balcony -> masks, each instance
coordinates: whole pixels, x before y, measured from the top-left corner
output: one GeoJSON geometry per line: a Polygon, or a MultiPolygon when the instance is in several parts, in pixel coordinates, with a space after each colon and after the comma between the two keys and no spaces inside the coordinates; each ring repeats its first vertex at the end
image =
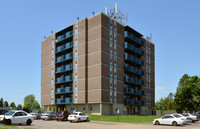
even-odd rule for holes
{"type": "Polygon", "coordinates": [[[131,55],[127,53],[125,53],[124,57],[126,61],[133,62],[134,64],[135,60],[135,56],[131,55]]]}
{"type": "Polygon", "coordinates": [[[125,31],[124,34],[124,38],[138,46],[143,46],[144,44],[145,43],[141,40],[142,39],[135,36],[135,35],[127,31],[125,31]]]}
{"type": "Polygon", "coordinates": [[[73,31],[69,31],[65,33],[66,34],[61,35],[56,38],[56,43],[57,43],[64,40],[69,38],[73,36],[73,31]]]}
{"type": "Polygon", "coordinates": [[[124,99],[124,104],[126,105],[139,106],[144,106],[144,101],[142,100],[138,100],[136,101],[135,99],[131,99],[128,98],[124,99]]]}
{"type": "Polygon", "coordinates": [[[73,79],[72,75],[70,75],[68,76],[56,78],[56,80],[55,84],[63,83],[72,82],[73,80],[73,79]]]}
{"type": "Polygon", "coordinates": [[[124,78],[125,83],[133,84],[137,84],[134,77],[130,77],[126,76],[124,78]]]}
{"type": "Polygon", "coordinates": [[[137,95],[143,96],[144,95],[144,91],[142,90],[137,90],[137,95]]]}
{"type": "Polygon", "coordinates": [[[55,103],[58,104],[72,104],[72,98],[57,98],[55,103]]]}
{"type": "Polygon", "coordinates": [[[137,79],[137,85],[144,86],[144,81],[139,79],[137,79]]]}
{"type": "Polygon", "coordinates": [[[64,72],[71,71],[73,70],[73,66],[74,65],[70,64],[68,65],[67,65],[59,67],[56,68],[56,73],[60,73],[64,72]]]}
{"type": "Polygon", "coordinates": [[[134,77],[125,76],[124,79],[125,83],[130,84],[138,85],[139,86],[143,86],[144,85],[144,81],[139,79],[137,79],[134,77]]]}
{"type": "Polygon", "coordinates": [[[143,59],[137,58],[137,61],[135,61],[136,63],[137,64],[141,66],[143,66],[144,65],[144,61],[141,60],[143,59]]]}
{"type": "Polygon", "coordinates": [[[144,65],[144,61],[143,61],[139,58],[137,58],[134,56],[130,54],[126,53],[125,52],[124,57],[125,61],[132,63],[134,63],[139,66],[143,66],[144,65]]]}
{"type": "Polygon", "coordinates": [[[64,88],[58,88],[56,89],[56,93],[54,94],[61,94],[72,93],[73,91],[72,87],[66,87],[64,88]]]}
{"type": "Polygon", "coordinates": [[[144,76],[144,71],[140,69],[136,69],[136,67],[127,65],[124,65],[124,68],[125,72],[130,73],[137,75],[144,76]]]}
{"type": "Polygon", "coordinates": [[[144,101],[140,100],[137,101],[138,106],[144,106],[144,101]]]}
{"type": "Polygon", "coordinates": [[[131,88],[125,87],[124,89],[124,93],[128,95],[136,95],[143,96],[144,95],[144,91],[140,90],[136,90],[135,88],[131,88]]]}
{"type": "Polygon", "coordinates": [[[56,48],[56,53],[58,53],[69,49],[73,47],[73,42],[68,42],[70,43],[67,43],[63,45],[56,48]]]}
{"type": "Polygon", "coordinates": [[[63,55],[56,58],[56,63],[58,63],[72,59],[73,59],[73,53],[70,53],[63,55]]]}
{"type": "Polygon", "coordinates": [[[125,98],[124,100],[124,104],[127,105],[137,106],[137,103],[135,99],[133,99],[125,98]]]}
{"type": "Polygon", "coordinates": [[[143,52],[140,48],[138,48],[131,44],[127,42],[125,42],[124,46],[125,50],[130,51],[128,52],[133,52],[138,55],[141,56],[145,55],[144,54],[144,50],[143,52]]]}

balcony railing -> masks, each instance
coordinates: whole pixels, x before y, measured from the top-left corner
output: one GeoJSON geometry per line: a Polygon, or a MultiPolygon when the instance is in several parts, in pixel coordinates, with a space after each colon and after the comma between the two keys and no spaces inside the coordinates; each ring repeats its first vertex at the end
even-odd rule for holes
{"type": "Polygon", "coordinates": [[[60,73],[69,71],[73,70],[73,66],[74,65],[71,64],[67,65],[59,67],[56,68],[56,73],[60,73]]]}
{"type": "Polygon", "coordinates": [[[136,69],[134,66],[124,65],[124,68],[125,72],[129,72],[137,75],[143,76],[144,75],[144,71],[140,69],[136,69]]]}
{"type": "Polygon", "coordinates": [[[63,52],[61,51],[67,50],[73,47],[73,42],[68,42],[70,43],[67,43],[63,45],[56,48],[56,53],[63,52]]]}
{"type": "Polygon", "coordinates": [[[139,58],[137,58],[134,56],[130,54],[126,53],[125,52],[124,57],[125,61],[131,62],[136,64],[142,66],[144,65],[144,61],[143,61],[139,58]]]}
{"type": "Polygon", "coordinates": [[[54,94],[59,94],[72,93],[73,91],[72,87],[66,87],[64,88],[58,88],[56,89],[56,93],[54,94]]]}
{"type": "Polygon", "coordinates": [[[131,55],[127,53],[125,53],[124,57],[125,55],[124,59],[125,57],[125,60],[132,62],[135,62],[135,56],[131,55]]]}
{"type": "Polygon", "coordinates": [[[144,106],[144,101],[140,100],[137,101],[138,106],[144,106]]]}
{"type": "Polygon", "coordinates": [[[131,99],[125,98],[124,100],[124,104],[127,105],[137,106],[137,103],[135,99],[131,99]]]}
{"type": "Polygon", "coordinates": [[[144,51],[139,48],[138,48],[131,44],[127,42],[125,42],[124,47],[125,49],[135,53],[136,54],[142,56],[144,55],[144,51]]]}
{"type": "Polygon", "coordinates": [[[58,63],[69,60],[73,58],[73,53],[70,53],[63,55],[56,58],[56,63],[58,63]]]}
{"type": "Polygon", "coordinates": [[[124,89],[124,93],[128,95],[136,95],[143,96],[144,95],[144,91],[140,90],[136,90],[135,88],[131,88],[125,87],[124,89]]]}
{"type": "Polygon", "coordinates": [[[57,98],[56,100],[56,104],[71,104],[72,102],[72,98],[57,98]]]}
{"type": "Polygon", "coordinates": [[[137,100],[137,101],[134,99],[125,98],[124,101],[125,106],[126,105],[139,106],[144,106],[144,101],[142,100],[137,100]]]}
{"type": "Polygon", "coordinates": [[[61,35],[56,38],[56,43],[60,42],[61,41],[69,38],[73,36],[73,31],[69,31],[65,33],[66,34],[61,35]]]}
{"type": "Polygon", "coordinates": [[[125,76],[124,79],[125,83],[138,85],[139,86],[143,86],[144,85],[144,81],[139,79],[137,79],[134,77],[125,76]]]}
{"type": "Polygon", "coordinates": [[[141,40],[142,39],[135,36],[135,35],[127,31],[124,32],[124,37],[132,41],[137,45],[143,46],[144,44],[145,43],[141,40]]]}
{"type": "Polygon", "coordinates": [[[72,82],[73,80],[73,79],[72,75],[70,75],[68,76],[56,78],[56,82],[54,83],[58,84],[61,83],[72,82]]]}

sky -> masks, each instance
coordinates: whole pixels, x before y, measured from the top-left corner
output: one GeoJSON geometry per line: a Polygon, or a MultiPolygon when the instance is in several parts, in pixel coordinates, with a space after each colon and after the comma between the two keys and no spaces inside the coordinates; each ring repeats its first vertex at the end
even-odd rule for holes
{"type": "Polygon", "coordinates": [[[101,12],[105,12],[105,7],[113,7],[116,1],[121,12],[128,13],[128,22],[125,23],[144,35],[145,39],[152,32],[152,41],[155,45],[155,78],[156,100],[158,100],[162,97],[166,97],[170,92],[175,93],[180,78],[186,73],[191,76],[196,75],[200,76],[200,61],[198,57],[200,54],[200,40],[198,39],[200,35],[200,7],[199,9],[200,1],[198,0],[151,0],[85,0],[6,0],[0,0],[0,52],[0,97],[2,97],[10,103],[14,101],[16,105],[23,104],[24,97],[29,94],[33,94],[36,96],[36,100],[40,103],[41,85],[41,41],[47,36],[51,34],[51,31],[56,32],[72,24],[77,21],[77,17],[82,18],[92,16],[92,12],[98,13],[101,12]]]}

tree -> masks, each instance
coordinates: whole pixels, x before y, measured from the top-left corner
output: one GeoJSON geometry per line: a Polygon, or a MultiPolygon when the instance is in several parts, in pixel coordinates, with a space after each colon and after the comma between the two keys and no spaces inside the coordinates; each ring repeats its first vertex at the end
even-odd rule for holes
{"type": "Polygon", "coordinates": [[[24,98],[24,103],[29,102],[32,104],[35,100],[35,96],[32,94],[28,95],[24,98]]]}
{"type": "Polygon", "coordinates": [[[35,100],[35,96],[32,94],[28,95],[24,98],[24,106],[23,107],[31,109],[40,109],[40,107],[39,103],[35,100]]]}
{"type": "Polygon", "coordinates": [[[13,101],[10,105],[10,107],[15,108],[16,108],[16,106],[14,102],[13,101]]]}
{"type": "Polygon", "coordinates": [[[5,107],[9,107],[9,105],[7,101],[4,102],[5,107]]]}
{"type": "Polygon", "coordinates": [[[167,103],[167,110],[173,110],[174,97],[173,99],[174,96],[173,93],[169,93],[169,94],[166,99],[167,103]]]}
{"type": "Polygon", "coordinates": [[[34,101],[32,107],[30,108],[35,109],[39,110],[40,108],[40,104],[36,101],[34,101]]]}
{"type": "Polygon", "coordinates": [[[22,108],[22,106],[23,105],[19,104],[18,103],[17,108],[22,108]]]}
{"type": "Polygon", "coordinates": [[[178,84],[178,88],[182,87],[185,83],[185,80],[190,78],[191,77],[187,74],[184,74],[181,79],[180,79],[178,84]]]}
{"type": "Polygon", "coordinates": [[[4,102],[2,97],[0,100],[0,107],[3,107],[4,102]]]}
{"type": "Polygon", "coordinates": [[[174,96],[174,107],[177,111],[178,112],[182,112],[183,110],[190,111],[197,111],[200,106],[200,78],[197,76],[191,76],[191,77],[186,74],[180,79],[179,85],[176,92],[174,96]]]}

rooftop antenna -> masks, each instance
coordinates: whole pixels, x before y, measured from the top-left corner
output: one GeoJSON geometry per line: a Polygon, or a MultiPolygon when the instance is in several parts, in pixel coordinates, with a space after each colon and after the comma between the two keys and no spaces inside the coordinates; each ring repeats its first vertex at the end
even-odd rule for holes
{"type": "Polygon", "coordinates": [[[151,32],[149,36],[146,37],[148,38],[146,38],[149,44],[148,44],[149,46],[152,41],[152,34],[151,32]]]}
{"type": "Polygon", "coordinates": [[[110,17],[115,19],[121,23],[124,24],[122,21],[125,20],[128,22],[128,13],[124,14],[118,9],[118,6],[116,2],[114,7],[109,9],[106,7],[105,10],[106,15],[108,15],[110,17]]]}
{"type": "Polygon", "coordinates": [[[92,14],[93,12],[93,17],[95,13],[93,10],[92,14]]]}
{"type": "Polygon", "coordinates": [[[151,42],[152,40],[152,33],[150,33],[149,37],[148,35],[146,39],[151,42]]]}
{"type": "Polygon", "coordinates": [[[77,17],[78,22],[79,21],[79,17],[77,17]]]}

